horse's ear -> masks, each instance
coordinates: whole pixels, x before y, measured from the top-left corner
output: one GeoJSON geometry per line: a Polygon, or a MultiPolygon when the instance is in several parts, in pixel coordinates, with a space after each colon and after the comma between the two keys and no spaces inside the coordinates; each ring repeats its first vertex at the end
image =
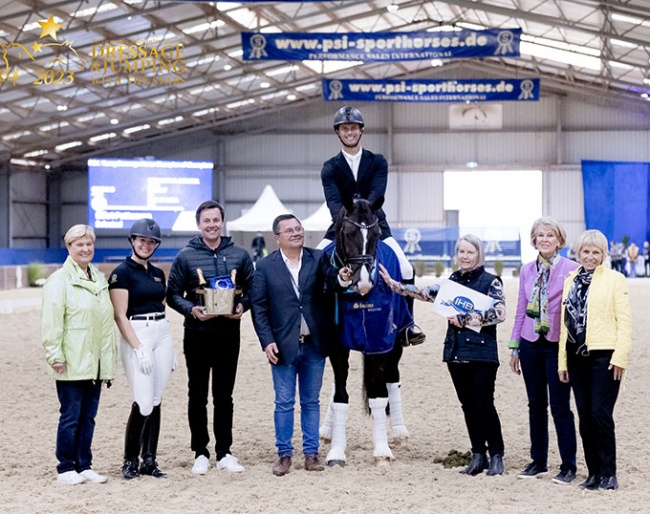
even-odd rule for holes
{"type": "Polygon", "coordinates": [[[385,199],[383,195],[375,199],[371,205],[371,208],[373,212],[377,212],[382,206],[384,203],[385,199]]]}
{"type": "Polygon", "coordinates": [[[342,203],[344,207],[348,213],[352,213],[354,209],[354,201],[353,197],[347,194],[343,194],[341,200],[342,198],[342,203]]]}

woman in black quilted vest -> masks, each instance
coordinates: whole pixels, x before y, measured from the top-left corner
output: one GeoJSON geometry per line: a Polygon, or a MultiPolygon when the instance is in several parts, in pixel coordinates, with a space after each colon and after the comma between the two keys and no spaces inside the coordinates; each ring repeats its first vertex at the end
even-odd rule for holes
{"type": "MultiPolygon", "coordinates": [[[[447,363],[450,375],[462,407],[471,444],[472,455],[471,464],[460,473],[472,476],[482,473],[485,469],[490,477],[504,473],[503,462],[504,445],[499,417],[494,404],[494,393],[497,370],[499,366],[496,325],[506,319],[505,299],[501,279],[485,270],[483,245],[479,237],[469,234],[460,238],[456,243],[455,254],[459,269],[448,279],[493,298],[493,305],[485,311],[473,309],[459,311],[458,315],[448,316],[448,328],[444,342],[443,361],[447,363]]],[[[435,285],[421,288],[411,285],[404,285],[393,280],[380,264],[382,277],[393,290],[403,295],[430,302],[435,301],[440,285],[435,285]]]]}

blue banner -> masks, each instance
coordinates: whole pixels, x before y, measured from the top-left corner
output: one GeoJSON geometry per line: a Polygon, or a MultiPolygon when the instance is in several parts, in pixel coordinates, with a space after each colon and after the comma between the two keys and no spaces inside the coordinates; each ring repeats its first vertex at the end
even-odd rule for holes
{"type": "Polygon", "coordinates": [[[323,96],[325,101],[378,101],[401,102],[477,102],[500,101],[539,101],[540,79],[491,79],[397,80],[388,79],[380,80],[365,79],[359,80],[337,79],[323,79],[323,96]]]}
{"type": "MultiPolygon", "coordinates": [[[[455,245],[460,235],[459,227],[427,228],[399,228],[391,227],[391,233],[403,250],[409,261],[446,261],[451,262],[455,253],[455,245]]],[[[521,258],[521,243],[519,239],[507,239],[503,237],[498,240],[483,240],[485,257],[487,262],[491,262],[497,259],[507,262],[519,263],[521,258]]]]}
{"type": "Polygon", "coordinates": [[[241,32],[243,55],[244,60],[340,60],[374,62],[437,59],[490,57],[516,57],[520,55],[519,49],[521,28],[509,29],[465,30],[458,31],[428,32],[330,33],[269,33],[241,32]]]}

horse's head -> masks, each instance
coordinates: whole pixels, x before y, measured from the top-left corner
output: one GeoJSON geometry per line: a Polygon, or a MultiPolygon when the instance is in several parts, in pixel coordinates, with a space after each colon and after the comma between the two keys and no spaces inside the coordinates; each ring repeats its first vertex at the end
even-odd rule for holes
{"type": "Polygon", "coordinates": [[[368,200],[357,198],[344,198],[344,205],[335,223],[336,235],[336,253],[343,264],[351,268],[352,272],[351,278],[354,290],[363,295],[367,295],[373,285],[371,276],[375,265],[376,249],[380,234],[378,219],[375,213],[383,203],[383,197],[371,204],[368,200]]]}

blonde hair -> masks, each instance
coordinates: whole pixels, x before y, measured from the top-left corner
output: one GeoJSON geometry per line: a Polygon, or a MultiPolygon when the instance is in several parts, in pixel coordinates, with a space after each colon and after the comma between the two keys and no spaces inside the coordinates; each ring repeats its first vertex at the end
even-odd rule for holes
{"type": "Polygon", "coordinates": [[[78,224],[71,227],[66,233],[64,237],[64,241],[67,247],[70,247],[74,241],[86,237],[90,237],[94,243],[96,238],[93,228],[87,225],[83,224],[78,224]]]}
{"type": "Polygon", "coordinates": [[[536,248],[536,238],[539,231],[544,227],[553,231],[558,239],[558,243],[559,245],[558,250],[562,248],[566,245],[566,233],[562,226],[552,217],[545,216],[535,220],[532,226],[530,234],[530,242],[533,247],[536,248]]]}
{"type": "Polygon", "coordinates": [[[460,237],[456,243],[455,248],[455,255],[459,254],[458,253],[459,246],[461,242],[466,242],[475,248],[477,252],[477,262],[476,267],[484,265],[485,259],[485,255],[481,239],[476,236],[472,234],[467,234],[460,237]]]}
{"type": "Polygon", "coordinates": [[[577,254],[578,258],[583,247],[589,245],[596,246],[602,252],[603,258],[601,264],[603,263],[608,253],[608,243],[607,239],[603,233],[597,230],[588,230],[583,232],[579,238],[577,245],[577,254]]]}

